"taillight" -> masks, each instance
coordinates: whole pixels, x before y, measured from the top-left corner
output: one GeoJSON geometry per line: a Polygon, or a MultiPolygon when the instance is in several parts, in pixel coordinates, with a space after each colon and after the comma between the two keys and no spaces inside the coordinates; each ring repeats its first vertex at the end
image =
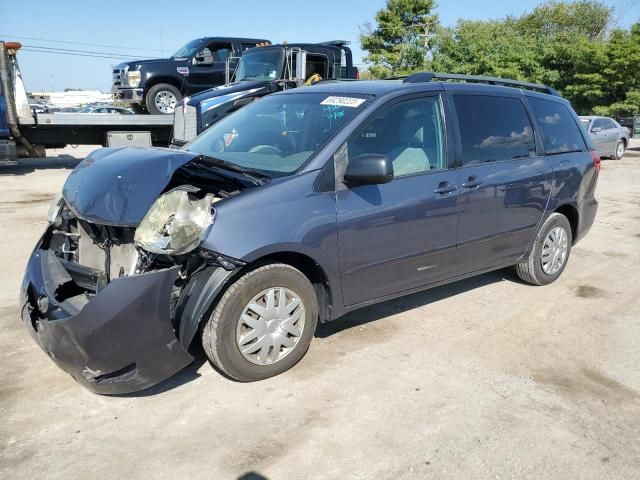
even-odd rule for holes
{"type": "Polygon", "coordinates": [[[593,151],[590,151],[594,167],[596,172],[599,172],[601,168],[601,159],[597,152],[595,150],[591,150],[593,151]]]}

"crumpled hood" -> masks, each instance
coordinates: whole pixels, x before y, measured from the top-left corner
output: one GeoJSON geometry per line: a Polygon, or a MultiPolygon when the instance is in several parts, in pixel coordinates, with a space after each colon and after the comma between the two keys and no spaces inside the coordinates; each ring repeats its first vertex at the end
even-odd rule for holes
{"type": "Polygon", "coordinates": [[[80,218],[93,223],[122,226],[137,226],[142,220],[150,207],[170,182],[172,176],[177,169],[200,155],[186,151],[157,148],[128,148],[105,148],[94,151],[73,170],[64,185],[62,193],[69,206],[80,218]]]}

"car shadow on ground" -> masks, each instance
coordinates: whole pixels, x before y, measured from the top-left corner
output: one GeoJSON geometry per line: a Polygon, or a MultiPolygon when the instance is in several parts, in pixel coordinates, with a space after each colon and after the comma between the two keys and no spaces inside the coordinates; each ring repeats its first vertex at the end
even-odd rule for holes
{"type": "MultiPolygon", "coordinates": [[[[511,269],[503,269],[416,293],[359,309],[331,322],[319,325],[316,331],[315,337],[320,339],[327,338],[337,333],[385,318],[385,317],[422,307],[446,298],[503,281],[522,282],[511,269]]],[[[176,374],[159,384],[139,392],[127,394],[110,395],[116,397],[147,397],[161,394],[191,382],[200,377],[198,371],[208,360],[199,342],[193,342],[190,352],[194,357],[194,362],[176,374]]],[[[221,372],[217,372],[225,377],[234,380],[221,372]]]]}
{"type": "Polygon", "coordinates": [[[386,317],[415,309],[462,293],[506,280],[515,282],[522,283],[511,268],[500,270],[458,281],[377,304],[359,309],[349,313],[342,317],[333,321],[319,325],[316,332],[315,338],[326,338],[339,332],[360,326],[386,317]]]}
{"type": "Polygon", "coordinates": [[[70,155],[60,155],[55,157],[20,159],[16,165],[6,166],[0,166],[0,175],[25,175],[33,172],[37,170],[60,169],[73,169],[83,160],[70,155]]]}

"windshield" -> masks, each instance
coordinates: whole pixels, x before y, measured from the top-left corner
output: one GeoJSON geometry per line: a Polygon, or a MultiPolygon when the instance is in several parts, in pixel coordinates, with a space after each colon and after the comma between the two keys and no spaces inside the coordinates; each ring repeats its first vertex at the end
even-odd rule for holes
{"type": "Polygon", "coordinates": [[[95,107],[87,106],[86,106],[76,111],[79,113],[89,113],[93,111],[95,107]]]}
{"type": "Polygon", "coordinates": [[[324,143],[346,124],[362,106],[366,102],[366,98],[360,95],[340,96],[316,93],[295,93],[265,97],[237,111],[212,126],[183,148],[189,151],[216,158],[243,168],[250,169],[271,177],[287,176],[298,170],[310,156],[322,147],[324,143]]]}
{"type": "Polygon", "coordinates": [[[236,81],[251,80],[275,80],[281,78],[284,61],[284,51],[280,48],[274,48],[272,49],[258,49],[250,52],[244,53],[240,59],[236,75],[236,81]]]}
{"type": "Polygon", "coordinates": [[[198,39],[190,42],[185,45],[172,55],[172,58],[187,58],[192,56],[198,52],[202,43],[202,39],[198,39]]]}

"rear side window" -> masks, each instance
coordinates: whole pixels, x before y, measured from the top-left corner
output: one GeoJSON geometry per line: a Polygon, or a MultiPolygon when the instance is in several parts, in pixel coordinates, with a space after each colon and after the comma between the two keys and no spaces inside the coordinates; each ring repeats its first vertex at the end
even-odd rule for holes
{"type": "Polygon", "coordinates": [[[479,164],[535,156],[535,140],[532,126],[521,99],[504,97],[466,95],[455,95],[454,100],[455,108],[457,113],[462,147],[463,161],[464,165],[479,164]]]}
{"type": "MultiPolygon", "coordinates": [[[[585,142],[575,121],[573,116],[564,104],[559,103],[538,98],[529,97],[529,101],[541,131],[545,147],[546,154],[556,154],[567,153],[586,150],[585,142]]],[[[594,123],[593,127],[598,126],[594,123]]]]}

